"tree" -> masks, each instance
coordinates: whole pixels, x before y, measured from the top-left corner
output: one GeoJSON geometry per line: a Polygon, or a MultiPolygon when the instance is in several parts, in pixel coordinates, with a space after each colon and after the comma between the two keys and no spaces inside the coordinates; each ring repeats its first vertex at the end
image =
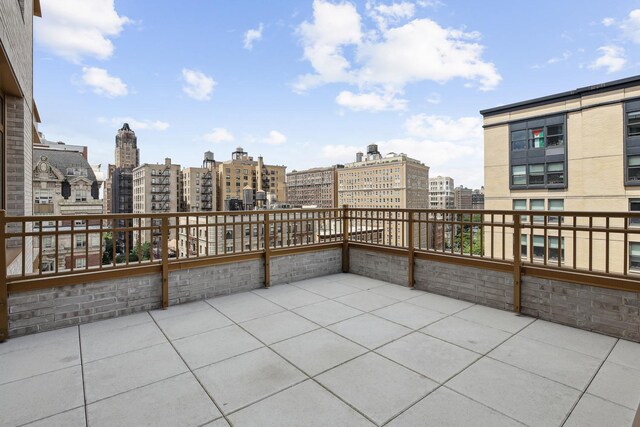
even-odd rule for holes
{"type": "Polygon", "coordinates": [[[104,247],[102,259],[102,264],[111,264],[113,260],[114,247],[112,234],[109,232],[105,232],[107,233],[103,233],[102,240],[104,244],[104,247]]]}

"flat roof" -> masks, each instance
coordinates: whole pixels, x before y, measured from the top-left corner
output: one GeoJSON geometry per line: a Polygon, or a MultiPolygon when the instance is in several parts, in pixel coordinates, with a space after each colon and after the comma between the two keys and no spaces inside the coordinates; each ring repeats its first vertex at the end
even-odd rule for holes
{"type": "Polygon", "coordinates": [[[630,77],[575,89],[570,91],[563,92],[538,98],[527,100],[487,109],[479,111],[484,117],[511,111],[519,110],[573,99],[589,94],[611,91],[633,86],[640,85],[640,75],[630,77]]]}

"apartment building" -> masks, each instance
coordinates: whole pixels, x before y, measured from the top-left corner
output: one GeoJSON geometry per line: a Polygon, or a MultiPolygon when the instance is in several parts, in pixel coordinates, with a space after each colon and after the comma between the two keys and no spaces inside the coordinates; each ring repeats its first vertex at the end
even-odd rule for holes
{"type": "Polygon", "coordinates": [[[232,154],[232,159],[218,164],[218,209],[227,211],[232,210],[247,210],[277,202],[286,202],[286,189],[285,185],[286,173],[286,166],[266,165],[261,155],[257,161],[239,146],[232,154]]]}
{"type": "Polygon", "coordinates": [[[362,153],[356,153],[356,162],[344,164],[344,168],[337,170],[338,180],[338,206],[346,204],[352,207],[375,208],[398,208],[425,209],[429,207],[429,167],[418,160],[411,158],[405,154],[388,153],[385,157],[380,154],[377,145],[370,144],[365,158],[362,153]]]}
{"type": "MultiPolygon", "coordinates": [[[[263,238],[265,231],[263,223],[263,216],[256,213],[249,213],[240,215],[222,215],[208,216],[209,224],[215,223],[227,225],[206,225],[206,217],[195,217],[181,218],[181,224],[186,225],[188,220],[190,227],[180,227],[178,238],[177,251],[180,257],[192,256],[221,255],[263,249],[263,238]]],[[[332,221],[323,220],[318,212],[310,212],[303,209],[294,212],[284,213],[274,212],[270,214],[271,226],[269,232],[269,238],[272,247],[280,248],[317,242],[323,235],[327,233],[332,221]]],[[[263,214],[269,214],[268,210],[263,214]]]]}
{"type": "Polygon", "coordinates": [[[99,232],[91,232],[100,228],[98,223],[88,224],[84,221],[74,219],[74,215],[103,214],[103,205],[99,197],[99,183],[91,167],[82,152],[41,148],[37,145],[33,150],[34,167],[33,172],[33,215],[68,215],[69,221],[43,221],[35,226],[42,226],[43,231],[63,231],[73,229],[77,231],[87,230],[87,233],[77,233],[72,239],[70,235],[63,233],[59,238],[49,235],[42,238],[42,249],[39,240],[34,241],[33,256],[34,262],[41,271],[52,271],[56,268],[60,270],[98,266],[101,262],[100,248],[102,243],[99,232]]]}
{"type": "Polygon", "coordinates": [[[473,191],[463,186],[459,186],[454,189],[454,203],[455,209],[473,209],[472,199],[473,191]]]}
{"type": "MultiPolygon", "coordinates": [[[[34,17],[41,17],[40,1],[36,0],[0,1],[0,153],[4,153],[0,162],[0,209],[4,209],[8,215],[31,215],[33,206],[32,177],[32,146],[40,141],[37,131],[37,124],[40,120],[34,99],[33,86],[33,33],[34,17]]],[[[25,270],[30,273],[33,264],[31,239],[27,238],[23,243],[21,239],[13,239],[7,242],[7,275],[22,270],[22,252],[25,256],[25,270]]],[[[19,231],[12,228],[8,227],[8,231],[19,231]]],[[[0,341],[6,337],[0,336],[0,341]]]]}
{"type": "Polygon", "coordinates": [[[315,168],[299,171],[294,170],[286,175],[287,202],[293,207],[314,206],[318,208],[331,208],[337,206],[337,171],[345,167],[342,165],[333,165],[335,166],[320,168],[315,168]]]}
{"type": "MultiPolygon", "coordinates": [[[[392,153],[382,156],[375,143],[368,146],[366,156],[360,152],[356,153],[356,162],[344,164],[344,169],[338,169],[338,206],[347,205],[354,208],[409,209],[427,209],[429,205],[429,167],[421,162],[402,153],[398,154],[392,153]]],[[[386,242],[390,244],[407,238],[407,230],[402,222],[394,222],[390,220],[397,216],[390,212],[386,212],[382,217],[386,216],[387,221],[379,221],[380,216],[376,215],[368,219],[356,221],[349,227],[349,233],[359,234],[364,238],[375,236],[377,242],[386,242]]]]}
{"type": "Polygon", "coordinates": [[[455,200],[453,191],[454,189],[454,179],[447,176],[437,176],[437,177],[429,179],[429,209],[453,209],[455,206],[455,200]]]}
{"type": "MultiPolygon", "coordinates": [[[[484,118],[485,176],[485,208],[490,209],[512,209],[572,211],[640,211],[640,75],[628,78],[480,111],[484,118]]],[[[573,263],[573,257],[564,257],[565,252],[572,255],[574,240],[550,232],[546,237],[541,233],[528,233],[522,236],[521,246],[523,255],[556,261],[569,265],[573,263]]],[[[622,239],[610,245],[612,268],[622,271],[626,252],[631,268],[640,272],[640,243],[632,235],[627,247],[622,239]]],[[[587,236],[577,232],[576,264],[580,267],[588,264],[587,236]]],[[[605,250],[603,239],[593,238],[593,254],[603,254],[605,250]]],[[[604,256],[594,256],[593,269],[604,269],[604,256]]],[[[501,242],[486,243],[496,246],[501,242]]]]}
{"type": "Polygon", "coordinates": [[[217,174],[215,161],[212,152],[206,151],[202,167],[194,167],[184,168],[181,173],[182,179],[182,188],[180,192],[182,195],[182,211],[188,212],[207,211],[217,211],[217,174]]]}
{"type": "MultiPolygon", "coordinates": [[[[172,163],[170,158],[165,158],[165,162],[161,164],[150,164],[146,163],[133,169],[132,173],[133,179],[133,213],[153,213],[178,212],[183,197],[179,192],[181,185],[181,169],[180,165],[172,163]]],[[[141,236],[142,242],[149,242],[156,238],[160,232],[159,225],[159,220],[142,219],[140,224],[144,227],[154,226],[158,229],[144,231],[141,236]]],[[[134,233],[133,241],[138,242],[137,233],[134,233]]]]}
{"type": "Polygon", "coordinates": [[[124,123],[122,127],[117,132],[115,139],[115,164],[108,164],[108,175],[105,181],[104,192],[104,209],[105,213],[129,213],[133,212],[133,177],[132,173],[133,169],[139,166],[140,151],[137,146],[137,137],[134,132],[130,127],[128,123],[124,123]]]}
{"type": "Polygon", "coordinates": [[[484,208],[484,187],[479,188],[481,189],[474,189],[472,193],[472,209],[477,210],[483,210],[484,208]]]}

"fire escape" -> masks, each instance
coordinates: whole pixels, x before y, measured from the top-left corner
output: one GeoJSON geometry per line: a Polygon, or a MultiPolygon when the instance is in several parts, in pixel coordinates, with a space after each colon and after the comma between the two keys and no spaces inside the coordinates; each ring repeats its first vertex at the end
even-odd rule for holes
{"type": "MultiPolygon", "coordinates": [[[[151,190],[152,194],[151,199],[151,213],[170,212],[170,180],[171,176],[170,171],[170,166],[167,164],[163,170],[152,171],[152,186],[151,190]]],[[[153,234],[154,248],[160,241],[162,232],[161,227],[161,219],[153,219],[153,234]]]]}
{"type": "Polygon", "coordinates": [[[209,211],[213,210],[212,207],[212,174],[211,170],[204,173],[202,179],[201,206],[201,210],[205,211],[209,211]]]}

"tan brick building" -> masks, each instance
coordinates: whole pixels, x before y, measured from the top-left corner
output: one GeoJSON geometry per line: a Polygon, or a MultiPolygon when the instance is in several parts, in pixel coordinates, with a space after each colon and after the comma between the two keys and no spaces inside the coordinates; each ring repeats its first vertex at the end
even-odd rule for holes
{"type": "Polygon", "coordinates": [[[378,152],[377,145],[373,144],[368,146],[367,156],[363,158],[361,153],[357,153],[356,162],[345,164],[343,169],[338,169],[338,206],[346,204],[352,207],[375,208],[398,208],[425,209],[429,207],[429,167],[417,160],[409,157],[405,154],[397,154],[393,153],[383,156],[378,152]]]}
{"type": "Polygon", "coordinates": [[[343,168],[342,164],[333,166],[321,168],[315,168],[299,171],[293,171],[286,175],[287,201],[292,207],[314,206],[318,208],[331,208],[337,206],[337,171],[343,168]]]}
{"type": "MultiPolygon", "coordinates": [[[[640,75],[539,98],[481,111],[484,117],[485,177],[485,209],[512,209],[574,211],[640,211],[640,75]]],[[[573,242],[571,238],[549,234],[546,240],[542,233],[521,236],[522,255],[555,261],[560,257],[565,265],[572,265],[573,242]]],[[[623,241],[613,241],[611,245],[612,269],[622,271],[625,249],[623,241]]],[[[593,241],[594,269],[604,269],[604,240],[597,236],[593,241]]],[[[640,243],[632,241],[627,248],[632,271],[640,271],[640,243]]],[[[577,267],[588,265],[585,236],[578,232],[577,247],[577,267]]],[[[494,248],[498,249],[499,242],[494,242],[494,248]]],[[[510,248],[511,242],[504,242],[510,248]]]]}
{"type": "MultiPolygon", "coordinates": [[[[345,164],[344,169],[338,169],[338,204],[356,208],[387,209],[427,209],[429,205],[429,167],[417,160],[409,157],[405,154],[390,153],[383,157],[379,152],[377,145],[371,143],[368,147],[366,156],[359,152],[356,156],[356,162],[345,164]]],[[[379,221],[373,219],[362,221],[354,221],[349,228],[349,233],[355,233],[366,239],[391,244],[406,242],[407,233],[405,228],[401,222],[379,221]]],[[[376,214],[369,212],[364,216],[394,218],[395,214],[388,212],[376,214]]]]}
{"type": "MultiPolygon", "coordinates": [[[[0,209],[4,209],[8,215],[31,215],[33,206],[32,179],[32,146],[39,142],[37,127],[39,120],[38,112],[34,101],[33,82],[33,29],[34,17],[41,17],[40,1],[36,0],[0,1],[0,153],[4,153],[0,162],[0,209]]],[[[21,239],[8,240],[7,274],[12,274],[22,269],[22,258],[20,254],[24,250],[26,271],[30,272],[32,268],[32,240],[28,237],[24,243],[24,249],[21,239]]],[[[9,231],[16,231],[9,226],[9,231]]],[[[31,231],[29,224],[27,231],[31,231]]]]}
{"type": "Polygon", "coordinates": [[[182,197],[182,205],[181,210],[186,212],[209,211],[217,211],[217,170],[212,151],[206,151],[202,167],[194,167],[184,168],[181,173],[182,187],[181,191],[182,197]]]}
{"type": "Polygon", "coordinates": [[[473,194],[473,190],[463,186],[459,186],[454,189],[454,203],[455,209],[472,209],[473,207],[472,198],[473,194]]]}
{"type": "Polygon", "coordinates": [[[239,146],[232,154],[232,159],[218,164],[218,210],[237,210],[241,207],[245,209],[250,209],[261,203],[261,195],[260,191],[264,191],[264,195],[267,203],[278,202],[286,202],[286,189],[285,185],[286,171],[286,166],[265,165],[261,156],[256,160],[239,146]]]}

